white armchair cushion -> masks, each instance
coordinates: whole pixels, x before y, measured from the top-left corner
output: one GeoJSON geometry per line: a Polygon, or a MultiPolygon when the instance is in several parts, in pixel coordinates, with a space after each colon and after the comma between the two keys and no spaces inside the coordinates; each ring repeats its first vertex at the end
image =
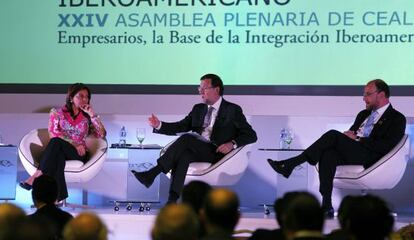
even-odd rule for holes
{"type": "Polygon", "coordinates": [[[65,171],[69,171],[73,170],[72,171],[80,169],[84,164],[82,161],[76,160],[67,160],[66,163],[65,167],[65,171]]]}
{"type": "MultiPolygon", "coordinates": [[[[204,162],[196,162],[190,163],[186,176],[185,183],[195,180],[203,181],[211,185],[216,186],[226,186],[233,185],[240,180],[244,173],[247,167],[248,163],[248,159],[250,152],[251,144],[245,146],[239,147],[227,154],[221,159],[217,162],[213,164],[204,162]]],[[[167,148],[175,141],[171,142],[161,150],[160,155],[164,154],[167,148]]],[[[171,178],[171,173],[167,173],[167,177],[171,178]]]]}
{"type": "Polygon", "coordinates": [[[187,173],[188,174],[199,174],[210,167],[213,164],[206,162],[192,162],[194,163],[190,163],[187,173]]]}
{"type": "Polygon", "coordinates": [[[409,144],[408,135],[404,135],[400,141],[393,149],[374,164],[365,170],[362,166],[338,166],[337,169],[333,184],[335,188],[350,189],[374,190],[391,189],[396,186],[403,176],[407,165],[409,150],[409,144]]]}
{"type": "Polygon", "coordinates": [[[336,167],[336,173],[335,177],[354,178],[356,178],[365,170],[363,166],[361,165],[341,165],[336,167]]]}

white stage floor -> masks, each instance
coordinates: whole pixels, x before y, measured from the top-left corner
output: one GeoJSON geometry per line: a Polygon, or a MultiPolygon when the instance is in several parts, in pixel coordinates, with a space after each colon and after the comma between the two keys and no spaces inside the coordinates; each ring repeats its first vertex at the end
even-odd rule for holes
{"type": "MultiPolygon", "coordinates": [[[[109,230],[109,240],[150,240],[150,232],[157,213],[159,209],[155,208],[150,211],[139,212],[137,208],[135,208],[130,211],[125,210],[125,208],[121,208],[118,212],[115,212],[112,207],[108,208],[94,209],[87,210],[97,213],[103,220],[106,223],[109,230]]],[[[236,230],[249,230],[253,231],[258,228],[273,229],[278,227],[273,213],[266,215],[261,211],[257,209],[253,210],[246,210],[242,209],[242,215],[238,225],[237,225],[236,230]]],[[[395,229],[398,229],[414,221],[414,217],[402,216],[398,216],[396,219],[395,229]]],[[[334,229],[338,229],[338,223],[336,218],[331,220],[326,220],[323,232],[328,233],[334,229]]],[[[70,212],[74,215],[78,214],[81,210],[64,209],[70,212]]],[[[249,236],[243,234],[240,236],[249,236]]]]}

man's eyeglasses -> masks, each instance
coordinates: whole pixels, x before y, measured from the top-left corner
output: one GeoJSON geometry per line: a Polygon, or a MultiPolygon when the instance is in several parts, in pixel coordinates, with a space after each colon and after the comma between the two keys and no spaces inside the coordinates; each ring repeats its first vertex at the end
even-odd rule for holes
{"type": "Polygon", "coordinates": [[[209,89],[216,88],[214,87],[203,87],[205,88],[198,87],[198,92],[200,92],[200,93],[205,91],[209,89]]]}
{"type": "Polygon", "coordinates": [[[375,93],[376,93],[380,92],[377,90],[376,91],[370,92],[364,92],[363,95],[364,97],[368,97],[375,93]]]}

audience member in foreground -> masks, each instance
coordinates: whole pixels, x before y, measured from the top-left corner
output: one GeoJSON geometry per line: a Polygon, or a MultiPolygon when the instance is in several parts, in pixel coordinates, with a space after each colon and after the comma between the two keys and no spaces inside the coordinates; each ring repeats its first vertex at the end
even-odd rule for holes
{"type": "Polygon", "coordinates": [[[305,192],[300,192],[287,204],[284,213],[284,228],[285,235],[287,239],[302,240],[312,240],[325,239],[322,233],[324,222],[324,214],[319,202],[316,197],[309,193],[305,192]]]}
{"type": "Polygon", "coordinates": [[[95,214],[90,212],[83,212],[78,215],[70,221],[67,224],[64,229],[63,236],[65,240],[107,240],[108,231],[106,226],[102,220],[95,214]]]}
{"type": "Polygon", "coordinates": [[[192,209],[188,205],[184,204],[168,204],[160,210],[156,218],[155,223],[151,232],[152,240],[194,240],[198,239],[199,222],[196,215],[192,209]]]}
{"type": "Polygon", "coordinates": [[[385,202],[379,197],[367,194],[369,195],[355,197],[355,199],[350,202],[349,209],[350,209],[349,214],[345,223],[345,231],[349,233],[353,240],[383,240],[389,237],[393,229],[394,222],[394,218],[390,210],[385,202]]]}
{"type": "Polygon", "coordinates": [[[24,211],[20,208],[13,204],[7,203],[1,203],[0,206],[0,240],[7,240],[14,239],[15,236],[18,231],[20,226],[26,219],[26,215],[24,211]]]}
{"type": "Polygon", "coordinates": [[[337,216],[340,228],[338,229],[333,230],[332,232],[327,235],[327,238],[331,240],[350,240],[350,234],[346,231],[346,226],[349,222],[349,217],[351,210],[352,212],[352,207],[353,201],[357,201],[357,197],[349,195],[345,197],[344,197],[340,204],[339,208],[338,209],[338,216],[337,216]]]}
{"type": "MultiPolygon", "coordinates": [[[[187,204],[192,208],[198,217],[201,222],[201,220],[200,213],[206,197],[208,193],[212,190],[212,187],[208,184],[204,182],[195,180],[197,181],[192,181],[186,185],[184,187],[182,193],[182,203],[187,204]]],[[[200,225],[199,232],[198,236],[200,237],[205,235],[206,233],[203,222],[200,225]]]]}
{"type": "Polygon", "coordinates": [[[282,240],[286,239],[284,232],[285,226],[284,222],[285,216],[285,210],[287,206],[296,196],[300,195],[301,192],[289,192],[285,194],[284,195],[284,196],[276,200],[274,204],[274,210],[276,215],[276,219],[279,225],[278,229],[271,230],[265,229],[260,229],[260,228],[253,232],[252,236],[248,239],[251,240],[282,240]]]}
{"type": "Polygon", "coordinates": [[[49,225],[53,228],[54,234],[57,238],[61,239],[64,226],[73,218],[72,215],[62,210],[55,205],[57,198],[58,193],[56,181],[51,177],[47,175],[41,175],[34,180],[33,185],[32,196],[33,202],[36,208],[36,212],[28,216],[35,221],[41,221],[49,225]]]}
{"type": "Polygon", "coordinates": [[[394,236],[395,237],[390,239],[406,240],[414,240],[414,224],[411,223],[397,230],[394,235],[394,236]]]}
{"type": "Polygon", "coordinates": [[[234,239],[232,235],[238,222],[240,216],[239,209],[239,200],[236,194],[229,190],[223,188],[219,188],[213,190],[208,194],[201,212],[202,217],[207,233],[207,235],[201,239],[204,240],[229,240],[234,239]]]}

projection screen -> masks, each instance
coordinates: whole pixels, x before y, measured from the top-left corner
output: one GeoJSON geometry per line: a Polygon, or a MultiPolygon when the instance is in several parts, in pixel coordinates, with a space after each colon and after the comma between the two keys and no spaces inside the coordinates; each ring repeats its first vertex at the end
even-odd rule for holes
{"type": "Polygon", "coordinates": [[[267,89],[303,89],[322,86],[327,88],[348,87],[364,85],[368,80],[379,78],[386,80],[389,84],[412,90],[414,75],[414,0],[385,1],[381,0],[351,0],[343,1],[321,0],[94,0],[57,0],[53,1],[5,0],[0,3],[0,18],[1,34],[0,85],[4,93],[10,87],[18,91],[28,86],[36,86],[41,89],[78,82],[100,86],[108,92],[119,87],[127,91],[139,86],[157,92],[179,91],[190,85],[197,85],[199,77],[206,73],[216,73],[222,77],[226,86],[237,86],[237,89],[261,92],[267,89]]]}

